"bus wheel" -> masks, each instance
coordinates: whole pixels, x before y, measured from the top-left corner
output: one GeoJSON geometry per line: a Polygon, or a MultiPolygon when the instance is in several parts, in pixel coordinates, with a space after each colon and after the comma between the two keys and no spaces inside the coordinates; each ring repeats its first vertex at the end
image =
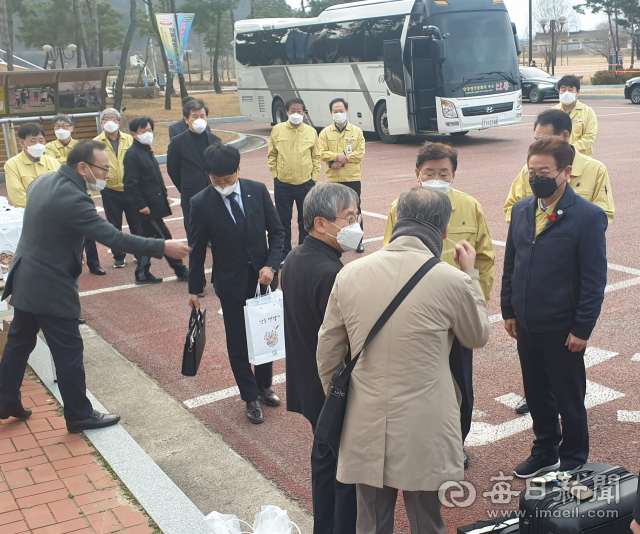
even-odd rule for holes
{"type": "Polygon", "coordinates": [[[396,135],[390,135],[389,133],[387,115],[387,110],[386,103],[382,103],[378,108],[376,112],[375,122],[375,126],[376,132],[380,138],[384,143],[390,144],[394,144],[398,142],[400,136],[396,135]]]}
{"type": "Polygon", "coordinates": [[[454,137],[460,137],[465,135],[469,133],[469,131],[462,131],[458,132],[450,132],[450,135],[454,137]]]}
{"type": "Polygon", "coordinates": [[[279,98],[274,101],[273,108],[273,123],[274,125],[286,122],[288,118],[285,105],[283,101],[279,98]]]}
{"type": "Polygon", "coordinates": [[[529,99],[530,97],[530,102],[535,104],[544,102],[543,101],[543,96],[539,89],[537,88],[533,88],[530,92],[529,99]]]}

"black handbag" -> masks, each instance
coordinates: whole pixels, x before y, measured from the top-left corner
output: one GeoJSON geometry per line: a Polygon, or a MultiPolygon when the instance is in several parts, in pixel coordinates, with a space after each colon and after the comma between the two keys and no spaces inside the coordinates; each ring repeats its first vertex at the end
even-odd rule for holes
{"type": "Polygon", "coordinates": [[[206,342],[206,310],[198,310],[192,308],[189,324],[189,328],[184,347],[183,353],[182,370],[182,374],[186,376],[195,376],[199,367],[206,342]]]}
{"type": "Polygon", "coordinates": [[[339,449],[349,389],[350,377],[361,354],[383,327],[402,302],[418,283],[440,260],[434,256],[424,264],[410,279],[394,298],[374,325],[367,337],[362,348],[354,358],[350,358],[350,350],[345,360],[345,366],[343,370],[334,372],[325,401],[317,422],[314,434],[316,441],[329,446],[337,458],[339,449]]]}

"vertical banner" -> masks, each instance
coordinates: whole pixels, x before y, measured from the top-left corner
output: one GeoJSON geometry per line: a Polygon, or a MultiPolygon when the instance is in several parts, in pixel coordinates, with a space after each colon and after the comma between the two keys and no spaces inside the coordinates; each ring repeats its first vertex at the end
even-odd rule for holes
{"type": "Polygon", "coordinates": [[[172,13],[161,13],[156,15],[156,18],[165,53],[166,53],[170,72],[182,75],[183,71],[182,57],[184,48],[186,44],[193,20],[194,14],[179,13],[177,16],[172,13]]]}

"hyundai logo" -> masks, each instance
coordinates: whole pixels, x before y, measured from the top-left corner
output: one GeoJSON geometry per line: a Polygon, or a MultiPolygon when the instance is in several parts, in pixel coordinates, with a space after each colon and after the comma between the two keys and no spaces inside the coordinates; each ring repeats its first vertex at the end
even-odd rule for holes
{"type": "Polygon", "coordinates": [[[493,107],[487,107],[485,110],[487,114],[489,114],[493,113],[494,109],[493,107]]]}

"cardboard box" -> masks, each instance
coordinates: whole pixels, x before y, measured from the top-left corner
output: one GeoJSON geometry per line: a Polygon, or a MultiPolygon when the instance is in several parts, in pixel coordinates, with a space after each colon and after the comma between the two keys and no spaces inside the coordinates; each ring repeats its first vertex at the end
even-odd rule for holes
{"type": "MultiPolygon", "coordinates": [[[[0,356],[3,352],[7,342],[10,325],[13,319],[13,315],[7,317],[3,317],[2,321],[0,325],[2,329],[0,332],[0,356]]],[[[1,355],[0,358],[1,360],[1,355]]]]}

